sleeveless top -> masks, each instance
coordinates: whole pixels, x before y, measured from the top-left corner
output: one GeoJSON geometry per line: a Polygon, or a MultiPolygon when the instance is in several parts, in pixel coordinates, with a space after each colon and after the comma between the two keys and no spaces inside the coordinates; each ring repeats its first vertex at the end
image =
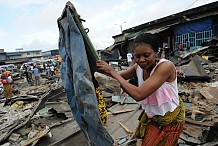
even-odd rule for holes
{"type": "MultiPolygon", "coordinates": [[[[179,107],[179,100],[177,82],[177,78],[172,82],[165,82],[153,93],[145,99],[139,102],[141,104],[142,108],[143,109],[144,109],[148,117],[148,118],[152,118],[153,116],[158,115],[164,116],[166,112],[173,112],[178,105],[179,107]]],[[[138,80],[139,86],[144,82],[143,77],[143,71],[140,66],[138,66],[136,72],[138,80]]],[[[165,59],[160,59],[159,61],[153,69],[150,74],[150,76],[152,75],[156,68],[159,64],[165,61],[170,61],[165,59]]]]}

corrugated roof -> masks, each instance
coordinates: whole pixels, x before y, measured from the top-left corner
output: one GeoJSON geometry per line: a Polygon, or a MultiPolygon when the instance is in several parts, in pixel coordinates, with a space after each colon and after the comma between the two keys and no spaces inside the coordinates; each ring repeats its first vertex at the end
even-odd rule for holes
{"type": "Polygon", "coordinates": [[[6,64],[15,63],[26,62],[30,60],[27,58],[20,58],[18,59],[13,59],[15,60],[11,59],[12,60],[6,60],[5,62],[6,64]]]}
{"type": "Polygon", "coordinates": [[[123,42],[118,42],[120,43],[116,43],[105,49],[109,51],[113,50],[114,47],[118,45],[125,43],[123,42]]]}
{"type": "Polygon", "coordinates": [[[166,26],[162,27],[149,30],[146,28],[136,32],[131,33],[125,37],[127,38],[125,39],[132,40],[130,39],[135,39],[136,37],[137,36],[141,33],[146,32],[144,33],[148,33],[155,34],[161,32],[169,28],[169,26],[166,26]]]}
{"type": "Polygon", "coordinates": [[[20,52],[7,52],[7,54],[6,52],[7,56],[13,56],[18,55],[22,55],[22,53],[20,52]]]}

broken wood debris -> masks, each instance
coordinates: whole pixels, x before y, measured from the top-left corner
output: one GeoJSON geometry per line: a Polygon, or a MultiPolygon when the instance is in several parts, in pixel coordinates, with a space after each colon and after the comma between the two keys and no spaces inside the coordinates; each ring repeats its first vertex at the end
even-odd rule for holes
{"type": "MultiPolygon", "coordinates": [[[[189,65],[185,64],[176,67],[178,71],[182,73],[184,77],[180,79],[178,84],[179,90],[179,95],[183,100],[185,104],[186,110],[185,126],[183,132],[180,136],[181,139],[184,143],[192,145],[196,145],[200,144],[201,145],[206,144],[212,142],[216,142],[217,139],[208,134],[212,132],[211,128],[218,124],[218,108],[217,104],[218,98],[218,84],[217,80],[218,74],[217,75],[218,62],[211,60],[206,60],[201,56],[200,52],[195,51],[195,53],[190,53],[183,57],[190,59],[189,65]],[[196,54],[193,56],[190,55],[196,54]]],[[[213,134],[217,135],[218,132],[214,132],[213,134]]],[[[207,47],[203,48],[204,52],[207,47]]]]}
{"type": "Polygon", "coordinates": [[[125,109],[114,111],[109,109],[107,110],[113,114],[117,114],[129,112],[134,111],[134,109],[125,109]]]}
{"type": "Polygon", "coordinates": [[[129,134],[133,134],[133,131],[130,130],[120,122],[118,120],[119,125],[124,128],[125,131],[129,134]]]}
{"type": "MultiPolygon", "coordinates": [[[[73,119],[70,107],[66,101],[66,97],[60,94],[64,92],[61,82],[53,82],[51,85],[49,81],[39,86],[25,86],[18,80],[19,83],[15,83],[15,88],[19,88],[19,92],[13,97],[6,101],[4,98],[0,99],[0,144],[17,145],[34,145],[47,137],[51,138],[47,143],[50,141],[54,143],[59,140],[56,135],[56,134],[63,139],[81,130],[78,125],[73,119]],[[56,129],[54,134],[54,130],[62,125],[71,125],[72,128],[69,133],[59,135],[56,129]],[[46,103],[50,99],[55,105],[50,102],[46,103]],[[61,95],[63,98],[58,99],[61,95]],[[58,102],[54,102],[57,98],[58,102]],[[59,108],[61,110],[55,110],[59,108]],[[55,107],[55,109],[50,107],[55,107]],[[22,88],[19,87],[22,86],[22,88]]],[[[65,132],[70,128],[66,127],[65,132]]]]}

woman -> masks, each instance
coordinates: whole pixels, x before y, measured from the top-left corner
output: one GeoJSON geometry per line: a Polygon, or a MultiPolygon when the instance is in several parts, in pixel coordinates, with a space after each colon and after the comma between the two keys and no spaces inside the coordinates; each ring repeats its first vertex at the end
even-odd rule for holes
{"type": "Polygon", "coordinates": [[[11,85],[9,81],[8,80],[7,74],[5,73],[6,72],[2,73],[0,80],[1,83],[2,81],[4,92],[4,96],[7,100],[8,99],[13,96],[11,85]]]}
{"type": "Polygon", "coordinates": [[[58,68],[55,67],[55,71],[53,72],[55,72],[55,76],[58,81],[59,81],[60,77],[59,71],[58,68]]]}
{"type": "Polygon", "coordinates": [[[143,111],[139,118],[139,125],[136,131],[136,136],[140,139],[142,139],[142,146],[149,145],[161,145],[159,146],[168,145],[177,145],[178,138],[183,129],[184,123],[185,110],[184,106],[182,102],[179,98],[178,93],[176,71],[174,64],[168,60],[164,59],[157,59],[156,56],[158,50],[158,46],[157,41],[154,35],[142,33],[134,39],[134,46],[133,51],[135,64],[129,69],[118,74],[113,68],[103,61],[99,60],[96,64],[98,68],[108,74],[114,78],[119,82],[121,87],[133,98],[141,104],[143,111]],[[137,87],[127,82],[126,80],[134,76],[135,73],[137,75],[138,81],[139,86],[137,87]]]}

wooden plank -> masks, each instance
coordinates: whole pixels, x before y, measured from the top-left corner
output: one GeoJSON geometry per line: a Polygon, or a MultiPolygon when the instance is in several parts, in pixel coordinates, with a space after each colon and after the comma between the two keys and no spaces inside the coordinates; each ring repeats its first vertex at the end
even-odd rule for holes
{"type": "MultiPolygon", "coordinates": [[[[106,128],[113,137],[116,138],[120,137],[127,134],[125,130],[119,125],[118,121],[125,125],[130,130],[134,132],[139,123],[138,118],[142,111],[142,109],[140,109],[140,105],[136,104],[127,104],[126,106],[125,104],[125,109],[127,109],[134,108],[135,110],[130,112],[119,114],[114,115],[110,115],[108,116],[108,120],[106,126],[106,128]]],[[[123,105],[118,105],[120,106],[115,106],[117,107],[112,109],[114,110],[117,110],[123,107],[123,105]]]]}
{"type": "Polygon", "coordinates": [[[36,136],[25,143],[24,144],[23,146],[27,146],[37,140],[46,135],[50,130],[48,129],[46,129],[37,134],[37,136],[36,136]]]}
{"type": "Polygon", "coordinates": [[[198,125],[205,126],[213,126],[214,124],[214,122],[207,123],[205,122],[200,122],[187,118],[185,118],[185,122],[187,122],[198,125]]]}
{"type": "Polygon", "coordinates": [[[117,114],[129,112],[134,111],[134,109],[127,109],[119,110],[115,111],[107,109],[109,110],[107,111],[109,111],[113,114],[117,114]]]}
{"type": "Polygon", "coordinates": [[[129,134],[133,134],[133,131],[132,131],[120,122],[118,120],[118,124],[119,123],[121,127],[123,127],[125,131],[129,134]]]}

